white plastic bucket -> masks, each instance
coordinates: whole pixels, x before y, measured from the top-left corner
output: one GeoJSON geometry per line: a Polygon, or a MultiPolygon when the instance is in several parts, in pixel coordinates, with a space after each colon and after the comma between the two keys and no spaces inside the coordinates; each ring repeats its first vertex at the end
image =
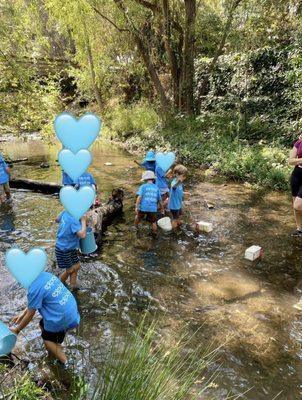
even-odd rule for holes
{"type": "Polygon", "coordinates": [[[170,217],[164,217],[160,219],[159,219],[157,223],[160,228],[165,231],[167,231],[167,232],[172,230],[172,225],[170,217]]]}

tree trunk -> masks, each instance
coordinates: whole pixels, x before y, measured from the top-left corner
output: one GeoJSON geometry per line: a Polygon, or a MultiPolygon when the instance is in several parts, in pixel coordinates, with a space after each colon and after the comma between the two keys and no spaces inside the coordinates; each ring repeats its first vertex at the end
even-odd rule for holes
{"type": "Polygon", "coordinates": [[[219,58],[223,53],[223,50],[225,46],[227,38],[231,29],[235,11],[242,1],[243,0],[235,0],[231,7],[222,35],[221,40],[213,58],[207,72],[207,76],[205,77],[201,86],[199,90],[198,106],[198,110],[200,109],[201,103],[201,99],[200,101],[201,96],[206,94],[207,90],[207,88],[209,85],[209,81],[210,77],[216,66],[217,62],[219,58]]]}
{"type": "Polygon", "coordinates": [[[164,38],[164,42],[168,57],[169,62],[169,66],[171,73],[173,96],[174,109],[175,107],[176,111],[179,107],[180,86],[180,71],[178,63],[176,54],[172,47],[171,28],[171,17],[170,13],[169,0],[162,0],[162,5],[164,20],[164,25],[165,31],[164,38]]]}
{"type": "Polygon", "coordinates": [[[126,9],[122,0],[114,0],[116,5],[122,12],[127,22],[128,28],[131,35],[135,43],[147,69],[160,101],[161,107],[164,115],[170,114],[170,102],[165,92],[154,65],[152,61],[150,53],[148,47],[144,42],[141,36],[139,31],[135,28],[133,23],[130,19],[126,9]]]}
{"type": "Polygon", "coordinates": [[[100,111],[101,112],[103,108],[103,102],[100,93],[99,89],[96,83],[96,77],[94,63],[92,54],[91,47],[89,40],[85,18],[85,17],[82,18],[83,22],[85,40],[85,44],[90,72],[92,88],[100,111]]]}
{"type": "Polygon", "coordinates": [[[194,85],[194,62],[195,34],[196,12],[196,0],[184,0],[185,4],[185,34],[184,38],[183,61],[182,86],[181,90],[182,94],[182,109],[189,115],[194,113],[194,103],[193,99],[194,85]]]}

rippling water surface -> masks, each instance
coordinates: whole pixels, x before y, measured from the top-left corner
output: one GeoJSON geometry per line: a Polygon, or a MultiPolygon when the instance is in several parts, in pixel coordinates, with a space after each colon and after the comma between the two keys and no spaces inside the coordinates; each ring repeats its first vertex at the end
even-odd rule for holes
{"type": "MultiPolygon", "coordinates": [[[[80,278],[83,289],[76,294],[82,318],[80,330],[69,335],[67,342],[68,351],[77,361],[77,368],[92,374],[101,364],[113,333],[121,339],[136,325],[145,309],[149,309],[151,315],[157,313],[165,329],[174,331],[185,323],[193,334],[199,327],[195,340],[200,343],[221,343],[220,357],[209,373],[218,368],[220,373],[206,397],[223,399],[227,393],[245,393],[242,398],[248,400],[272,399],[280,392],[278,399],[296,400],[302,397],[302,329],[302,318],[292,307],[302,293],[301,254],[301,240],[289,237],[294,225],[289,197],[284,194],[255,192],[243,185],[200,182],[196,176],[187,182],[193,196],[186,206],[185,218],[187,225],[180,234],[159,234],[157,240],[151,237],[147,228],[143,226],[138,235],[132,229],[135,190],[139,184],[140,171],[135,165],[131,156],[109,144],[100,143],[95,145],[92,172],[96,179],[103,199],[107,199],[113,187],[122,186],[126,192],[124,215],[116,219],[105,234],[102,247],[97,257],[83,259],[80,278]],[[211,235],[195,237],[190,227],[195,221],[201,219],[214,222],[214,231],[211,235]],[[260,262],[251,263],[243,259],[245,248],[253,244],[259,244],[264,248],[265,256],[260,262]],[[214,211],[204,208],[204,199],[215,203],[214,211]],[[111,162],[113,166],[105,166],[105,162],[111,162]]],[[[16,244],[26,251],[33,246],[43,246],[49,254],[49,269],[57,273],[53,253],[56,231],[55,217],[62,209],[57,197],[29,192],[13,190],[13,205],[0,208],[0,316],[6,322],[26,304],[25,293],[6,272],[3,263],[4,251],[16,244]]],[[[60,182],[60,170],[56,163],[57,148],[36,142],[8,144],[2,148],[11,158],[29,157],[27,164],[15,164],[12,176],[60,182]],[[40,162],[50,162],[50,169],[40,169],[40,162]]],[[[20,338],[18,348],[26,353],[33,366],[38,365],[44,355],[37,323],[31,323],[20,338]]]]}

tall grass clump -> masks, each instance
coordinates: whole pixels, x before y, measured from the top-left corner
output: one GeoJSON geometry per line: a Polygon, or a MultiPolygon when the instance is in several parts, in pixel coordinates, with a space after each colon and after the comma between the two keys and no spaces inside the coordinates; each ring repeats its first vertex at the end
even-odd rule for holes
{"type": "Polygon", "coordinates": [[[193,390],[196,381],[200,379],[205,369],[213,359],[215,351],[202,349],[201,346],[195,346],[194,350],[188,350],[189,338],[184,334],[180,339],[172,338],[172,345],[165,344],[160,340],[156,331],[156,324],[152,324],[147,329],[143,321],[138,328],[122,346],[114,341],[111,345],[107,359],[99,372],[99,376],[91,398],[96,400],[178,400],[197,399],[207,386],[206,381],[200,390],[193,390]]]}

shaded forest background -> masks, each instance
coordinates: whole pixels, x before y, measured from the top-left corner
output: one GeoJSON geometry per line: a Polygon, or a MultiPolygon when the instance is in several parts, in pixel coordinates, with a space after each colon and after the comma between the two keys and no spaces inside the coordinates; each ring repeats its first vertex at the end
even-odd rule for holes
{"type": "Polygon", "coordinates": [[[95,111],[103,117],[105,124],[104,133],[107,137],[127,142],[127,147],[138,148],[156,147],[176,149],[184,161],[204,165],[229,177],[280,189],[287,188],[289,170],[286,164],[288,148],[302,130],[302,27],[301,22],[302,0],[69,0],[1,0],[0,5],[0,133],[11,132],[21,135],[25,132],[41,130],[45,136],[52,134],[52,122],[55,115],[62,110],[70,110],[81,113],[86,110],[95,111]]]}

